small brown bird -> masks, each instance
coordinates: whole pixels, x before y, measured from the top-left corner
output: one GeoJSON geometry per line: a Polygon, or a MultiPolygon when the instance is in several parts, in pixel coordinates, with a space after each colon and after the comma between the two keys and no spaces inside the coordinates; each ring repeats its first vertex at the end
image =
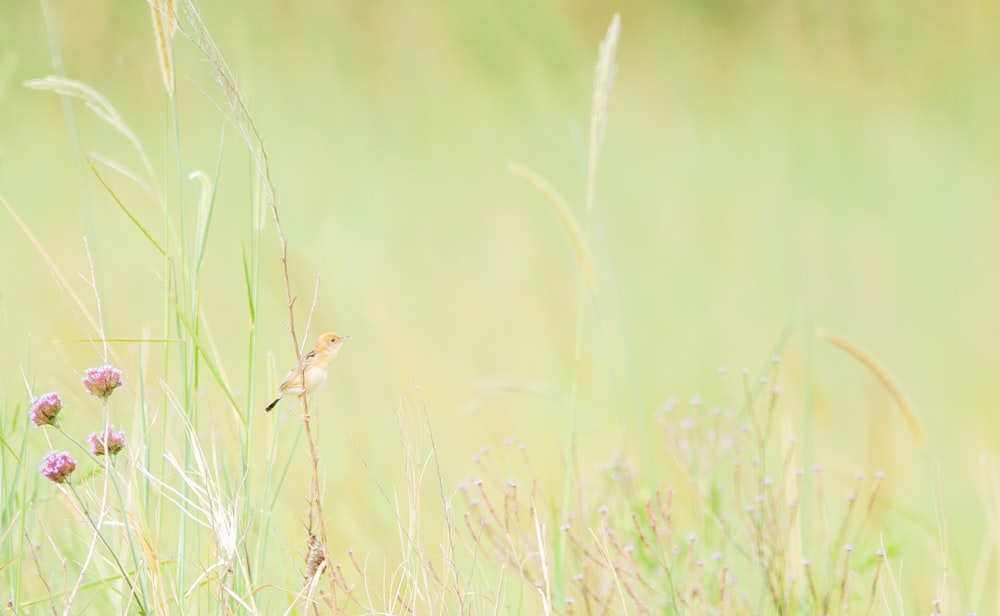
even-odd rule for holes
{"type": "Polygon", "coordinates": [[[341,336],[329,332],[321,335],[314,349],[302,357],[300,365],[292,368],[279,386],[277,397],[265,407],[265,411],[271,411],[284,396],[291,395],[303,396],[314,392],[324,384],[327,376],[327,366],[338,354],[342,345],[351,336],[341,336]]]}

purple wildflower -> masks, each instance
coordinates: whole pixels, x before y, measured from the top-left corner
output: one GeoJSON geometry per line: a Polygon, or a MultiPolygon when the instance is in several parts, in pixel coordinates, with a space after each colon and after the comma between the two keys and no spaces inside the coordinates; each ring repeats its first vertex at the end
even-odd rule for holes
{"type": "Polygon", "coordinates": [[[120,370],[109,364],[94,368],[89,368],[85,370],[85,375],[82,380],[89,394],[103,398],[107,398],[115,389],[121,385],[121,378],[122,374],[120,370]]]}
{"type": "Polygon", "coordinates": [[[41,474],[54,483],[67,483],[70,475],[76,469],[76,463],[69,453],[64,451],[52,451],[43,457],[43,463],[39,470],[41,474]]]}
{"type": "Polygon", "coordinates": [[[88,438],[91,448],[91,453],[98,456],[103,455],[116,455],[127,446],[126,436],[124,430],[114,431],[113,426],[109,426],[103,436],[95,432],[91,434],[88,438]]]}
{"type": "Polygon", "coordinates": [[[57,421],[57,415],[63,408],[61,400],[57,392],[50,392],[33,399],[32,399],[29,412],[31,420],[36,426],[51,425],[56,425],[57,421]]]}

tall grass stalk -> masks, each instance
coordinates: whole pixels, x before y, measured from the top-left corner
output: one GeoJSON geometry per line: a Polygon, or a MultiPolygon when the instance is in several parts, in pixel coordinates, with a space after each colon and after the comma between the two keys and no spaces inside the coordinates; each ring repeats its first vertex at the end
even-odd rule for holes
{"type": "MultiPolygon", "coordinates": [[[[74,153],[74,165],[81,201],[84,206],[84,216],[88,234],[92,236],[94,231],[93,216],[89,193],[86,189],[85,181],[86,175],[83,166],[83,153],[74,113],[70,99],[66,96],[61,96],[60,101],[63,111],[63,115],[70,141],[70,145],[74,153]]],[[[57,37],[54,31],[54,27],[49,0],[39,0],[48,41],[52,67],[59,77],[66,77],[64,62],[57,37]]]]}
{"type": "MultiPolygon", "coordinates": [[[[600,149],[606,129],[608,106],[616,66],[615,58],[620,30],[620,15],[615,13],[604,40],[599,47],[590,120],[588,147],[584,217],[582,227],[584,263],[581,268],[579,283],[573,368],[570,386],[570,426],[568,458],[567,462],[571,470],[567,477],[562,498],[563,511],[569,512],[574,489],[578,488],[577,449],[577,428],[579,409],[579,373],[583,354],[584,330],[587,300],[588,273],[594,258],[592,252],[594,211],[596,207],[597,174],[600,149]]],[[[554,590],[556,603],[561,602],[565,594],[563,585],[565,542],[559,541],[554,556],[554,567],[557,580],[554,590]]]]}
{"type": "MultiPolygon", "coordinates": [[[[191,0],[183,0],[182,5],[192,30],[184,33],[201,51],[212,68],[215,79],[221,89],[229,110],[229,119],[241,137],[253,160],[258,184],[264,203],[271,213],[279,240],[285,294],[289,316],[289,331],[297,363],[301,367],[302,351],[296,329],[295,308],[296,295],[292,291],[288,267],[288,240],[282,224],[268,165],[266,149],[235,79],[201,19],[200,14],[191,0]]],[[[329,560],[329,545],[322,500],[323,492],[320,480],[319,460],[309,418],[308,399],[300,397],[303,413],[303,424],[312,464],[311,499],[310,519],[314,518],[317,524],[325,558],[329,560]]],[[[332,569],[328,569],[328,602],[336,611],[336,583],[332,569]]]]}

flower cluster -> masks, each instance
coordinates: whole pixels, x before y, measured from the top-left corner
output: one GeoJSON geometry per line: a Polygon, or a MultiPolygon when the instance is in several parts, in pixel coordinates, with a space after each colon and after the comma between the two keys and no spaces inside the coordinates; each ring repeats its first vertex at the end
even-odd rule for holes
{"type": "Polygon", "coordinates": [[[43,458],[43,463],[39,470],[41,474],[54,483],[67,483],[70,476],[76,467],[76,462],[67,451],[52,451],[43,458]]]}
{"type": "MultiPolygon", "coordinates": [[[[122,371],[111,365],[105,365],[86,369],[82,382],[89,394],[106,400],[122,383],[122,371]]],[[[29,408],[29,418],[38,427],[49,425],[58,427],[57,417],[64,407],[58,392],[49,392],[32,399],[29,408]]],[[[55,483],[68,483],[71,475],[76,468],[76,462],[68,452],[55,450],[45,455],[39,471],[43,476],[55,483]]],[[[124,430],[115,431],[112,425],[103,430],[92,433],[88,438],[91,454],[98,456],[115,456],[128,446],[124,430]]]]}
{"type": "Polygon", "coordinates": [[[113,426],[109,426],[102,436],[96,432],[91,434],[88,438],[91,449],[91,453],[98,456],[105,455],[116,455],[127,446],[126,436],[124,430],[114,431],[113,426]]]}
{"type": "Polygon", "coordinates": [[[61,400],[57,392],[49,392],[31,400],[29,413],[31,420],[36,426],[40,427],[44,425],[57,425],[57,415],[63,408],[61,400]]]}
{"type": "Polygon", "coordinates": [[[121,378],[122,374],[120,370],[110,365],[105,365],[99,367],[86,369],[85,374],[82,380],[89,394],[103,398],[107,398],[115,389],[121,385],[121,378]]]}

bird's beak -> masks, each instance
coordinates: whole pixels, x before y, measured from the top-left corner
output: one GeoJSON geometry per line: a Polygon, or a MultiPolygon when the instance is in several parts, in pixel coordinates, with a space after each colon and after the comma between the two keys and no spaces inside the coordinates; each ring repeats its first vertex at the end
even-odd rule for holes
{"type": "Polygon", "coordinates": [[[346,335],[341,337],[341,341],[345,341],[351,339],[351,337],[350,335],[346,335]]]}

